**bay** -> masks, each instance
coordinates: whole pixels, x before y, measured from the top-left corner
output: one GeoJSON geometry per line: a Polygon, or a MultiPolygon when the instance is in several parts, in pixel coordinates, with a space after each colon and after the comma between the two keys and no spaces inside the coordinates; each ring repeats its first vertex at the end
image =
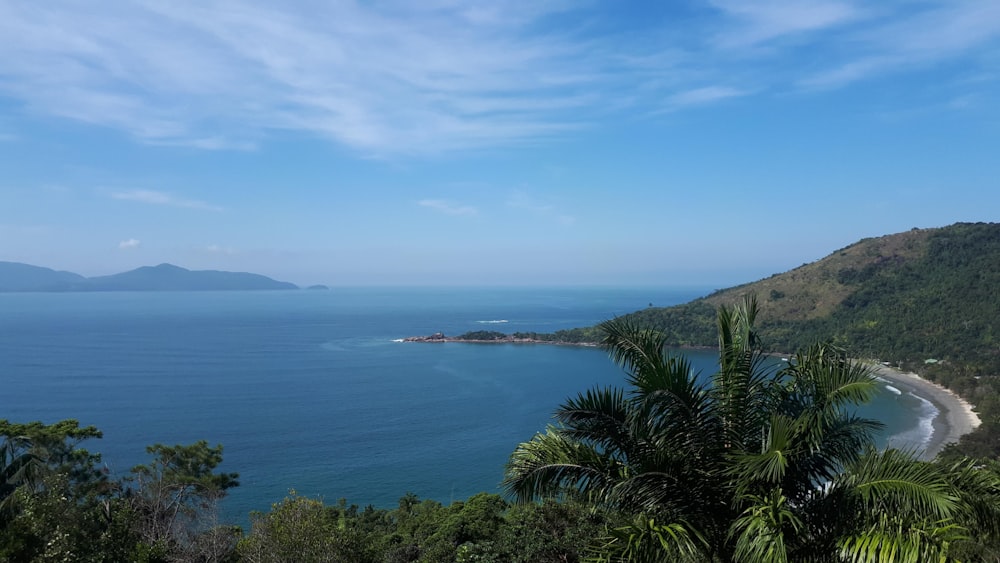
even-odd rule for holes
{"type": "MultiPolygon", "coordinates": [[[[224,471],[239,471],[241,484],[222,504],[225,519],[243,524],[250,510],[266,510],[293,489],[304,495],[390,508],[406,492],[448,503],[482,491],[498,492],[504,464],[514,447],[551,423],[551,413],[563,399],[594,385],[621,385],[622,373],[599,349],[567,346],[399,343],[394,339],[440,331],[451,334],[484,329],[545,332],[588,325],[645,307],[682,303],[709,292],[706,288],[337,288],[327,291],[130,293],[0,294],[0,417],[19,422],[73,418],[104,431],[104,439],[84,445],[103,454],[108,469],[117,476],[148,460],[145,445],[187,443],[202,439],[225,445],[224,471]]],[[[884,391],[862,413],[887,422],[883,443],[917,447],[926,440],[935,410],[918,397],[884,391]]],[[[714,351],[684,351],[703,374],[716,369],[714,351]]]]}

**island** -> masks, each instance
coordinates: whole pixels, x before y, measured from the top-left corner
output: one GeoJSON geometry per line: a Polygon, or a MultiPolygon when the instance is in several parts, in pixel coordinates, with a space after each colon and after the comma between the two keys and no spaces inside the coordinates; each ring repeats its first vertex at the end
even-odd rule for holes
{"type": "Polygon", "coordinates": [[[0,292],[91,292],[114,291],[223,291],[246,290],[282,290],[299,289],[295,284],[276,280],[259,274],[210,270],[194,271],[166,263],[155,266],[145,266],[117,274],[87,278],[78,274],[15,262],[0,262],[0,292]]]}

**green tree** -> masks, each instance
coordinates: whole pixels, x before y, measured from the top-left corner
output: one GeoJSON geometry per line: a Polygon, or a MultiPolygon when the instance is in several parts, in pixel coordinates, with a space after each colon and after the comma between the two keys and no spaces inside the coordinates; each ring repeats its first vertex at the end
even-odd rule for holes
{"type": "MultiPolygon", "coordinates": [[[[222,461],[222,445],[211,447],[203,440],[189,445],[167,446],[160,444],[147,447],[147,452],[155,457],[149,464],[133,467],[130,488],[125,492],[134,518],[134,525],[147,554],[144,558],[153,560],[192,551],[216,550],[224,552],[235,547],[234,532],[218,528],[217,516],[217,504],[225,495],[227,490],[239,485],[237,473],[215,472],[222,461]]],[[[212,553],[208,560],[215,560],[222,556],[218,553],[212,553]]]]}
{"type": "Polygon", "coordinates": [[[14,507],[17,498],[14,493],[20,488],[25,487],[33,490],[37,485],[45,468],[44,461],[33,447],[30,438],[23,436],[4,436],[2,445],[0,445],[0,523],[14,512],[14,507]]]}
{"type": "Polygon", "coordinates": [[[848,360],[844,352],[828,345],[815,345],[798,352],[784,368],[766,359],[754,328],[757,302],[749,296],[740,306],[718,309],[719,369],[709,380],[700,379],[685,359],[665,352],[666,336],[621,318],[602,324],[603,345],[626,372],[629,391],[615,388],[592,389],[566,401],[556,412],[557,425],[516,448],[508,465],[504,487],[520,501],[567,494],[633,517],[629,524],[609,530],[601,552],[605,561],[758,561],[837,560],[878,561],[892,554],[906,560],[944,559],[960,548],[971,550],[972,536],[995,533],[990,518],[998,515],[996,480],[972,473],[968,461],[951,466],[921,462],[902,452],[874,452],[873,436],[880,423],[852,415],[853,407],[872,398],[876,385],[868,368],[848,360]]]}
{"type": "Polygon", "coordinates": [[[49,425],[38,422],[17,424],[2,420],[0,424],[0,437],[3,441],[0,491],[5,509],[0,517],[0,559],[14,561],[120,561],[126,559],[134,541],[128,520],[124,518],[117,483],[110,480],[105,469],[100,464],[100,457],[79,446],[84,440],[101,437],[100,431],[93,427],[80,427],[76,420],[65,420],[49,425]]]}
{"type": "Polygon", "coordinates": [[[92,453],[79,446],[86,440],[102,438],[102,433],[94,426],[80,427],[77,420],[68,419],[48,425],[38,421],[29,423],[12,423],[5,419],[0,421],[0,439],[2,443],[0,450],[0,501],[6,501],[15,487],[23,485],[35,488],[45,474],[58,473],[66,475],[72,485],[94,489],[106,489],[109,484],[107,472],[101,465],[101,455],[92,453]]]}
{"type": "Polygon", "coordinates": [[[274,505],[269,513],[255,513],[251,515],[251,532],[239,542],[237,552],[243,561],[255,563],[361,563],[378,561],[378,537],[369,535],[359,529],[346,518],[342,510],[324,506],[322,501],[300,497],[293,491],[282,502],[274,505]]]}

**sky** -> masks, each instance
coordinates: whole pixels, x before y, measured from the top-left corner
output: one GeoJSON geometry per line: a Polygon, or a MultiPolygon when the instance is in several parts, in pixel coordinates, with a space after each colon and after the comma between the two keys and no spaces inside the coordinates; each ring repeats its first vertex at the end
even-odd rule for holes
{"type": "Polygon", "coordinates": [[[816,260],[863,238],[963,222],[996,222],[1000,211],[1000,3],[994,0],[679,0],[674,2],[503,0],[239,1],[100,2],[0,0],[0,258],[97,276],[167,262],[193,269],[250,271],[305,285],[637,285],[725,287],[758,279],[816,260]]]}

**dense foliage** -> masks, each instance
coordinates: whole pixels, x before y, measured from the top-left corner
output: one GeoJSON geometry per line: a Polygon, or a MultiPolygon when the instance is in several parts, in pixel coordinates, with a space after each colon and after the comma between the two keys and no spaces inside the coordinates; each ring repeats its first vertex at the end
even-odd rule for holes
{"type": "Polygon", "coordinates": [[[700,381],[687,361],[665,352],[666,335],[620,319],[602,324],[604,345],[627,372],[628,389],[595,388],[566,401],[555,413],[559,424],[519,446],[512,456],[505,483],[511,494],[522,501],[555,495],[574,495],[602,508],[631,515],[631,523],[608,532],[601,555],[607,561],[908,561],[995,560],[1000,529],[1000,474],[972,460],[922,462],[906,451],[875,452],[871,438],[879,423],[852,415],[855,406],[871,398],[877,388],[869,367],[849,360],[842,351],[823,343],[804,348],[780,369],[765,361],[753,326],[757,311],[754,299],[734,308],[721,308],[718,315],[719,370],[708,383],[700,381]]]}
{"type": "Polygon", "coordinates": [[[216,526],[214,507],[227,489],[237,485],[236,474],[215,472],[222,459],[222,446],[210,447],[204,441],[186,446],[152,446],[147,450],[153,457],[149,464],[135,467],[130,476],[113,481],[102,466],[100,456],[80,447],[83,441],[102,437],[95,427],[80,427],[74,419],[48,425],[40,423],[16,424],[0,419],[0,502],[0,561],[79,561],[110,562],[133,561],[219,561],[233,550],[238,534],[235,529],[216,526]]]}
{"type": "Polygon", "coordinates": [[[217,472],[223,450],[200,441],[190,445],[150,446],[151,463],[135,467],[129,477],[113,481],[100,466],[100,456],[79,447],[82,441],[100,437],[100,431],[69,420],[52,425],[0,423],[3,456],[0,460],[0,490],[3,509],[0,513],[0,561],[149,562],[332,562],[355,563],[457,562],[570,563],[580,561],[611,520],[603,513],[576,502],[550,502],[513,506],[498,495],[482,493],[447,506],[408,493],[394,510],[351,507],[343,500],[333,507],[293,492],[266,513],[253,513],[249,532],[218,523],[215,506],[226,490],[236,485],[236,474],[217,472]]]}

